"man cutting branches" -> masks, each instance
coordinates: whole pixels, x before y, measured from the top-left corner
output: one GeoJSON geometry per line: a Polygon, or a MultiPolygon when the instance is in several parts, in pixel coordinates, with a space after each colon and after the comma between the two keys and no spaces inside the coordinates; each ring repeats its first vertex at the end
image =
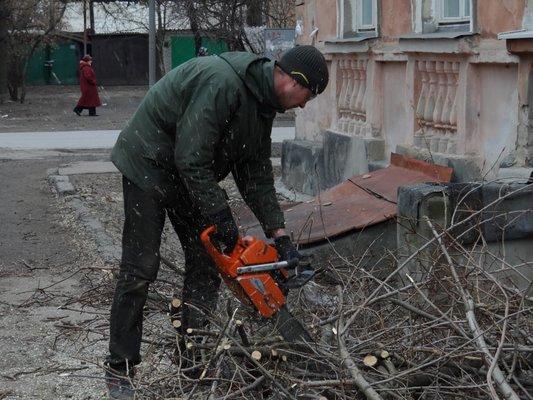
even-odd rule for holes
{"type": "Polygon", "coordinates": [[[183,329],[206,327],[206,313],[215,309],[220,278],[199,237],[202,230],[211,225],[217,227],[213,239],[227,252],[232,250],[238,240],[238,229],[228,205],[225,193],[218,183],[231,172],[243,198],[260,222],[267,237],[273,238],[281,260],[289,260],[300,256],[284,229],[284,218],[275,195],[270,157],[272,124],[276,113],[298,107],[303,108],[310,99],[323,92],[328,82],[328,69],[323,55],[312,46],[297,46],[285,52],[280,61],[276,62],[251,54],[238,52],[194,59],[172,70],[150,89],[130,121],[122,131],[112,152],[112,160],[123,175],[123,184],[125,219],[120,270],[111,311],[109,355],[107,359],[107,379],[111,398],[133,398],[133,390],[127,378],[132,376],[134,365],[140,362],[140,346],[142,335],[142,312],[147,296],[149,284],[156,279],[160,261],[159,249],[163,227],[167,215],[178,236],[185,255],[182,320],[183,329]]]}

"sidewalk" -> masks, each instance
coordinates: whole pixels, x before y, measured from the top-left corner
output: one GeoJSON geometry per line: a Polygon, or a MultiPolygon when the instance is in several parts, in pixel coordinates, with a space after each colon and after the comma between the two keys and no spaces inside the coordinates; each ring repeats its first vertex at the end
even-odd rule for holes
{"type": "MultiPolygon", "coordinates": [[[[15,150],[42,149],[84,149],[111,148],[117,140],[119,130],[97,130],[95,131],[76,131],[42,132],[12,132],[0,133],[0,148],[5,148],[15,150]]],[[[294,139],[295,135],[295,127],[274,127],[272,130],[272,143],[279,143],[287,139],[294,139]]]]}

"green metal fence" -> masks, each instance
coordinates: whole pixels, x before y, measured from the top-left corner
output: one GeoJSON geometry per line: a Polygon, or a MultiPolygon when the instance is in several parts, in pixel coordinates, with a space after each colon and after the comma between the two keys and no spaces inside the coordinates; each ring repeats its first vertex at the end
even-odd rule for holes
{"type": "MultiPolygon", "coordinates": [[[[190,35],[185,36],[173,36],[171,39],[172,69],[191,59],[195,57],[195,50],[194,37],[190,35]]],[[[202,38],[202,47],[205,47],[210,55],[222,53],[228,51],[228,46],[224,41],[207,38],[202,38]]]]}
{"type": "Polygon", "coordinates": [[[26,74],[26,84],[32,85],[65,84],[63,85],[78,84],[78,77],[77,73],[79,60],[79,56],[77,46],[74,42],[67,42],[44,46],[38,48],[28,63],[26,74]]]}

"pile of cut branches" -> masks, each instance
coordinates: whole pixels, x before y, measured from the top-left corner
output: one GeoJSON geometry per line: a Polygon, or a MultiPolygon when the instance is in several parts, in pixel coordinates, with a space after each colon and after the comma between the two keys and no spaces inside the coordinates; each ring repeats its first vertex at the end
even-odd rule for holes
{"type": "Polygon", "coordinates": [[[319,272],[316,283],[312,283],[290,297],[290,306],[309,329],[315,339],[313,343],[285,343],[271,325],[235,303],[230,294],[225,294],[225,310],[211,316],[211,329],[207,331],[190,331],[182,335],[167,332],[166,340],[152,341],[155,354],[166,353],[173,361],[157,380],[147,377],[146,388],[166,397],[224,399],[239,398],[262,399],[354,399],[358,398],[377,399],[478,399],[482,398],[533,399],[533,304],[527,296],[527,285],[518,288],[501,276],[503,271],[517,268],[491,252],[501,267],[489,270],[478,261],[490,251],[482,245],[466,249],[454,240],[447,230],[439,231],[427,220],[433,236],[426,244],[402,260],[395,260],[392,252],[378,262],[375,268],[362,267],[363,259],[332,258],[328,266],[319,272]],[[406,264],[423,257],[424,275],[415,281],[406,270],[406,264]]]}

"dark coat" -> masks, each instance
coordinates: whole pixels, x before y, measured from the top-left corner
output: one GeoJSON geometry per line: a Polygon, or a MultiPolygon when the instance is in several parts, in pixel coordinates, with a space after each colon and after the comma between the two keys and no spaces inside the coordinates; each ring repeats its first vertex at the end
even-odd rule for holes
{"type": "MultiPolygon", "coordinates": [[[[231,172],[245,201],[257,217],[266,232],[284,227],[284,219],[276,198],[270,157],[271,153],[271,130],[276,111],[282,111],[274,91],[274,62],[248,53],[225,53],[220,56],[201,57],[193,59],[172,70],[150,89],[132,118],[120,134],[112,153],[112,161],[125,176],[144,190],[161,192],[169,196],[173,193],[186,193],[192,205],[203,216],[208,216],[227,207],[226,195],[218,184],[231,172]]],[[[186,206],[182,196],[178,195],[175,200],[186,206]]]]}
{"type": "Polygon", "coordinates": [[[101,102],[98,93],[96,78],[94,71],[88,62],[82,60],[79,67],[80,73],[79,79],[81,92],[82,94],[77,104],[78,107],[82,107],[89,108],[101,106],[101,102]]]}

